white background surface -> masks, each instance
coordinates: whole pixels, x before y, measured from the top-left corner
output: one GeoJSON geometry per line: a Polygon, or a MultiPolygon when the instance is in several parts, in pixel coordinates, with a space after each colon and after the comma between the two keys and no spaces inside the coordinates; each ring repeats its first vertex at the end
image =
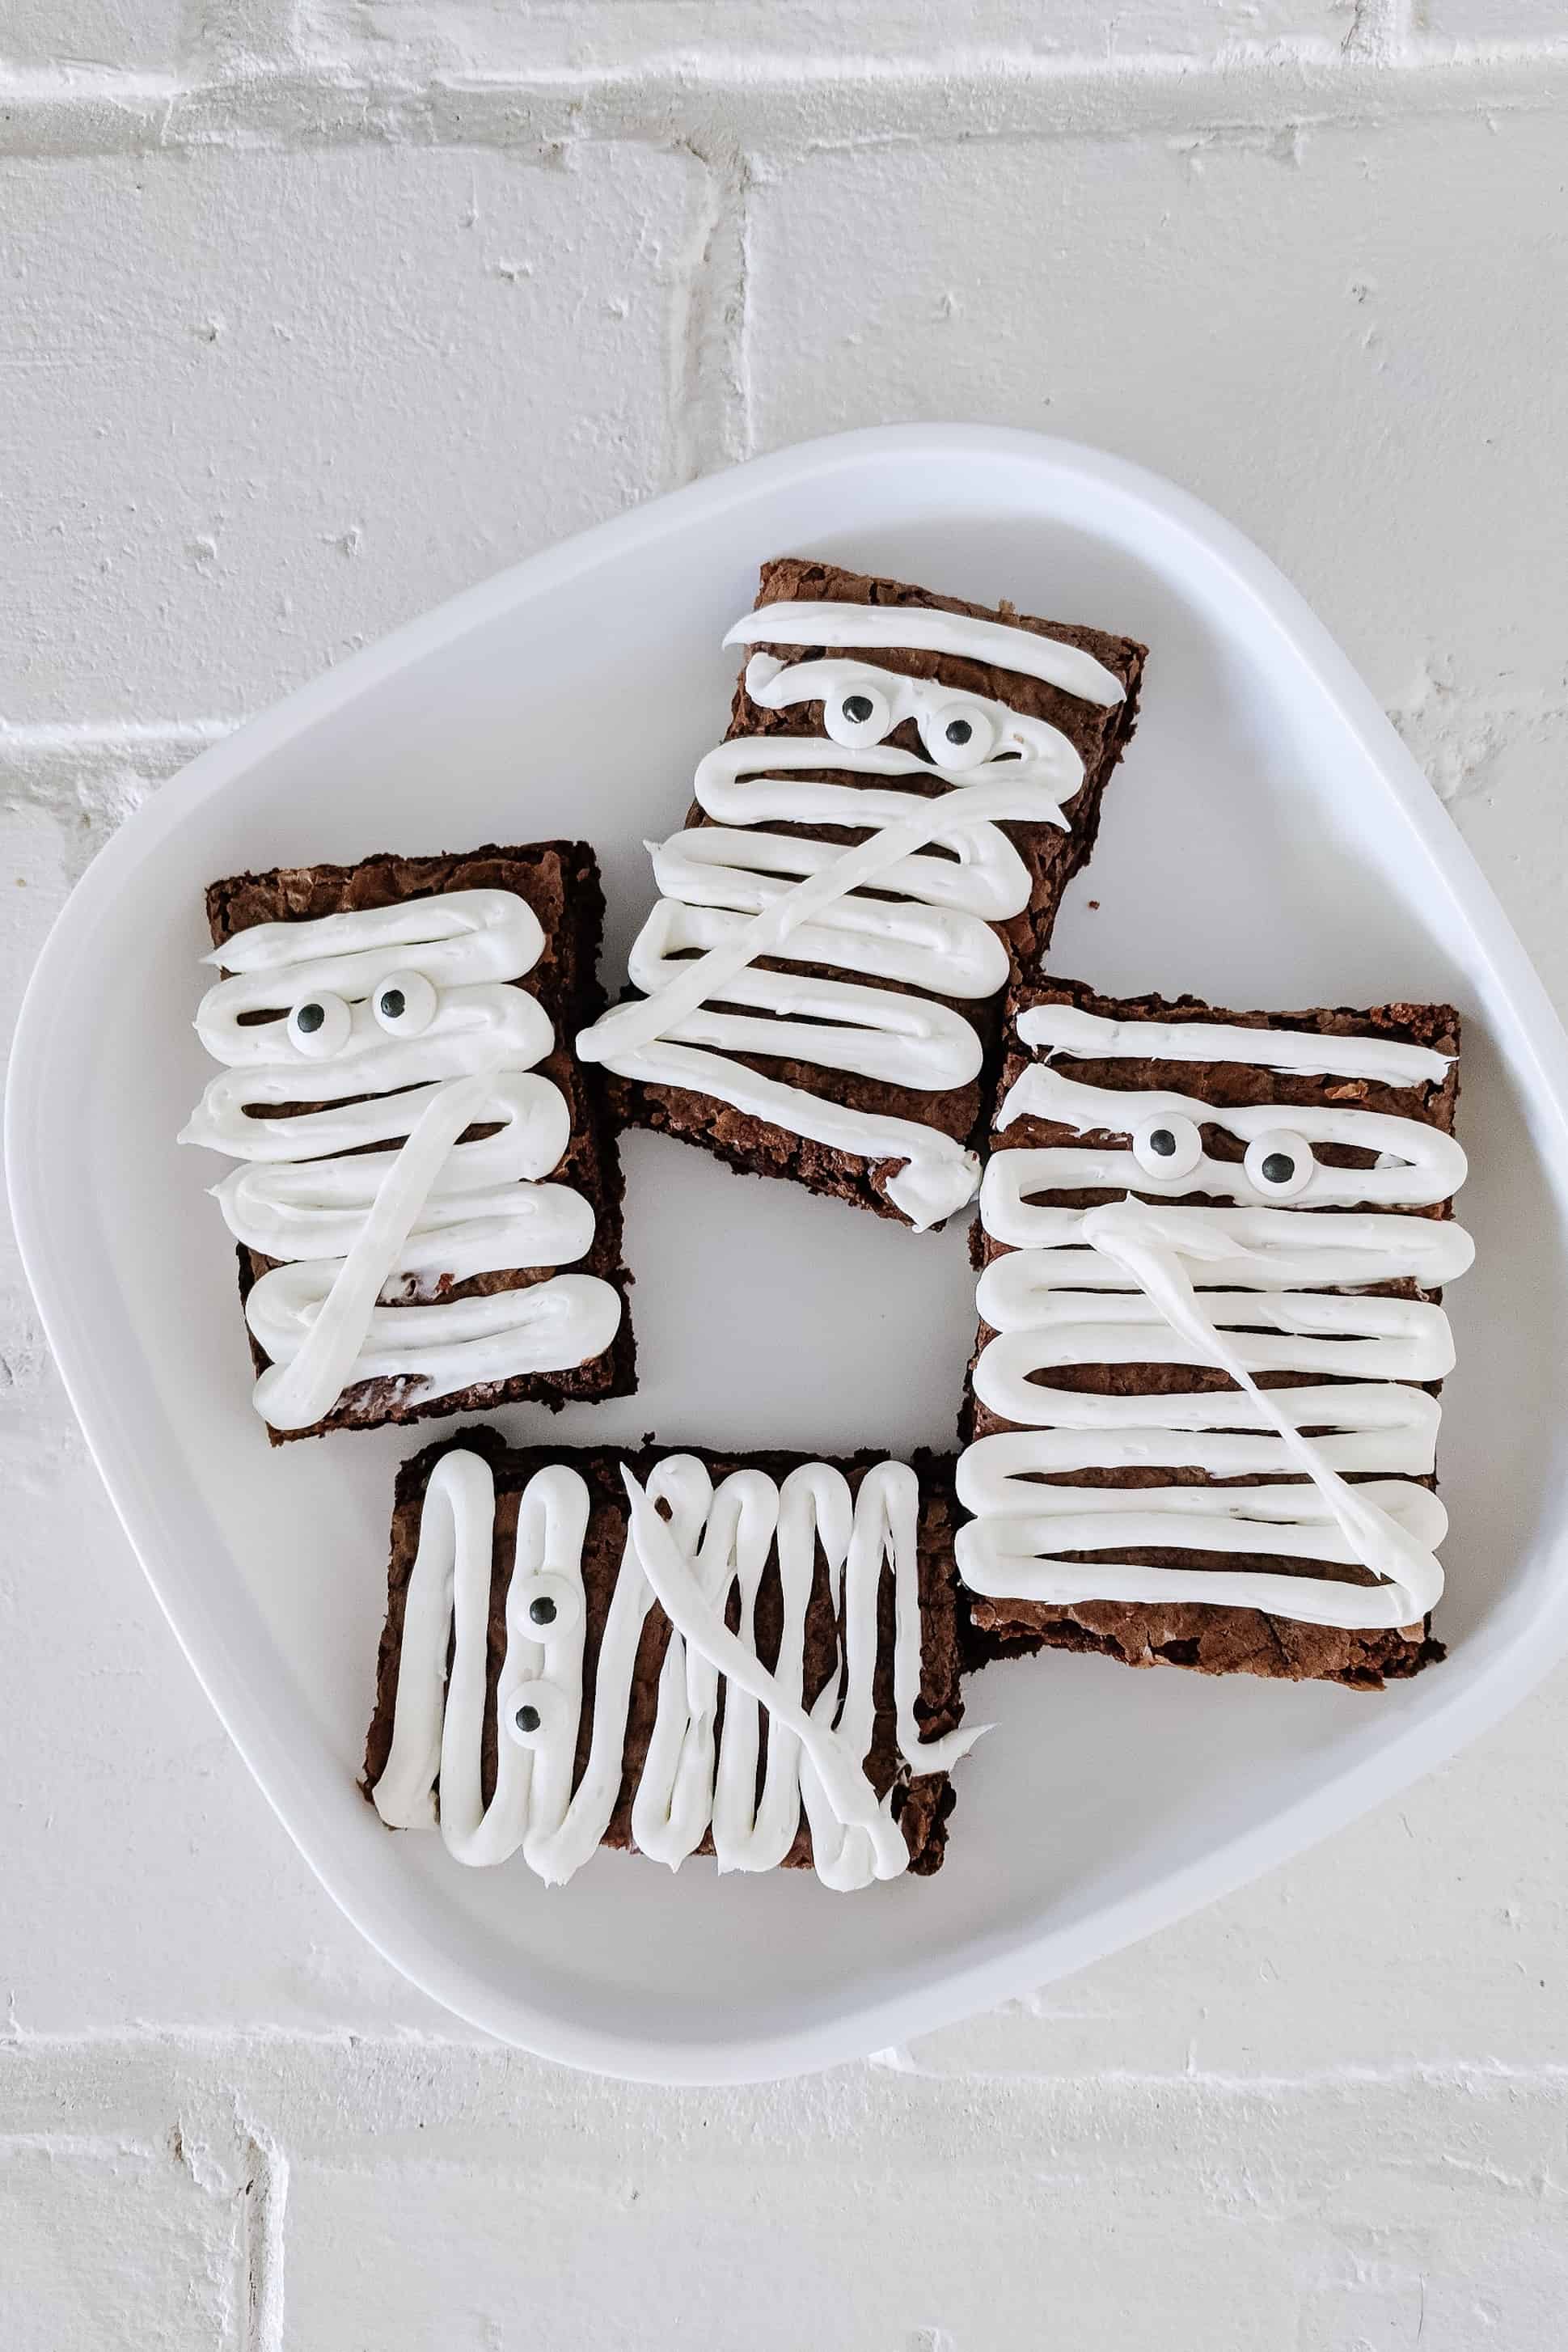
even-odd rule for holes
{"type": "MultiPolygon", "coordinates": [[[[1249,530],[1310,595],[1387,704],[1458,817],[1563,1003],[1568,537],[1562,510],[1564,12],[1537,1],[1429,0],[1418,26],[1387,6],[1153,1],[1120,11],[1017,5],[632,0],[546,5],[24,3],[0,34],[6,319],[0,459],[8,508],[0,677],[5,986],[14,994],[69,882],[123,810],[217,731],[359,642],[519,552],[729,457],[848,422],[964,413],[1081,436],[1161,467],[1249,530]]],[[[728,2094],[622,2091],[467,2042],[368,1955],[308,1879],[206,1712],[96,1489],[10,1264],[0,1277],[0,2342],[22,2347],[187,2346],[841,2345],[860,2352],[999,2352],[1039,2345],[1341,2352],[1556,2347],[1568,2286],[1563,1676],[1437,1780],[1259,1887],[1045,1997],[816,2084],[728,2094]]]]}

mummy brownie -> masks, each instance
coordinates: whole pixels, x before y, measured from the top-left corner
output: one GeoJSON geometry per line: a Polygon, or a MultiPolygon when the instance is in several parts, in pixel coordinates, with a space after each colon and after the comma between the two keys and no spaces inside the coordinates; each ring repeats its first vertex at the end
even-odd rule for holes
{"type": "Polygon", "coordinates": [[[624,1304],[619,1166],[597,1074],[584,1075],[560,1043],[601,1003],[594,969],[603,911],[596,862],[585,845],[560,842],[438,857],[372,856],[351,867],[322,866],[233,877],[208,889],[208,912],[220,978],[198,1008],[197,1034],[220,1064],[181,1139],[225,1153],[239,1164],[214,1191],[238,1248],[241,1291],[257,1377],[253,1401],[275,1441],[524,1398],[553,1402],[629,1392],[633,1350],[624,1304]]]}
{"type": "Polygon", "coordinates": [[[959,1612],[952,1555],[951,1461],[890,1462],[867,1452],[836,1462],[772,1453],[731,1460],[706,1454],[511,1449],[491,1430],[476,1427],[413,1457],[398,1477],[376,1706],[367,1744],[364,1786],[385,1823],[397,1829],[436,1826],[451,1854],[466,1864],[497,1864],[516,1854],[548,1885],[566,1881],[602,1845],[632,1849],[674,1868],[694,1853],[715,1855],[721,1872],[808,1866],[838,1891],[939,1867],[953,1797],[949,1769],[979,1734],[961,1726],[959,1612]]]}
{"type": "Polygon", "coordinates": [[[967,1513],[957,1548],[978,1631],[1001,1645],[1094,1649],[1125,1660],[1371,1685],[1414,1673],[1442,1651],[1429,1635],[1447,1517],[1434,1490],[1438,1385],[1454,1360],[1439,1290],[1470,1265],[1473,1245],[1450,1212],[1467,1164],[1454,1135],[1458,1017],[1443,1005],[1271,1014],[1219,1013],[1193,1000],[1114,1003],[1065,982],[1024,987],[1010,1008],[1002,1094],[981,1199],[980,1339],[956,1482],[967,1513]]]}
{"type": "Polygon", "coordinates": [[[979,607],[823,564],[783,560],[764,567],[758,605],[727,636],[748,654],[727,739],[699,764],[687,828],[653,851],[659,900],[632,950],[629,977],[642,997],[615,1007],[577,1041],[579,1053],[616,1073],[628,1119],[700,1144],[739,1170],[783,1176],[924,1229],[962,1209],[978,1187],[984,1087],[1009,975],[1044,951],[1064,886],[1091,851],[1105,782],[1133,730],[1144,649],[1130,640],[979,607]]]}

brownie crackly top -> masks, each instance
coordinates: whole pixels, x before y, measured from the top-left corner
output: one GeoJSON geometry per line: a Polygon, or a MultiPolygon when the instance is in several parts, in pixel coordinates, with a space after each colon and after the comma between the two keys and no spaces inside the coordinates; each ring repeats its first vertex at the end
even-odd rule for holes
{"type": "Polygon", "coordinates": [[[273,1441],[424,1417],[471,1404],[622,1394],[632,1386],[632,1349],[621,1256],[621,1177],[604,1087],[570,1052],[571,1034],[602,1005],[595,967],[604,909],[596,860],[585,843],[551,842],[428,857],[378,853],[348,866],[326,865],[235,875],[209,887],[206,908],[224,976],[202,1004],[197,1027],[225,1071],[211,1083],[185,1135],[243,1163],[217,1195],[235,1239],[260,1410],[273,1441]],[[394,1152],[400,1171],[424,1190],[405,1243],[390,1240],[382,1285],[352,1306],[335,1271],[371,1215],[394,1152]],[[335,1335],[351,1316],[353,1345],[335,1335]]]}
{"type": "Polygon", "coordinates": [[[740,1171],[778,1175],[921,1228],[939,1223],[972,1198],[1005,984],[1046,947],[1063,888],[1092,847],[1104,784],[1133,731],[1145,650],[1130,639],[983,606],[817,562],[785,558],[764,566],[757,606],[729,635],[747,649],[727,735],[700,765],[685,829],[655,855],[661,899],[631,957],[632,997],[581,1043],[616,1075],[626,1118],[701,1145],[740,1171]],[[815,901],[809,922],[789,916],[790,893],[809,888],[815,901]]]}
{"type": "Polygon", "coordinates": [[[958,1486],[976,1520],[959,1540],[977,1630],[999,1645],[1093,1648],[1122,1659],[1375,1686],[1442,1655],[1429,1631],[1446,1518],[1434,1489],[1437,1393],[1453,1352],[1440,1293],[1473,1254],[1451,1208],[1466,1163],[1452,1134],[1458,1093],[1458,1016],[1442,1004],[1235,1013],[1188,998],[1115,1000],[1069,982],[1030,983],[1010,1007],[995,1137],[981,1204],[979,1316],[958,1486]]]}
{"type": "Polygon", "coordinates": [[[906,1465],[864,1452],[835,1461],[773,1452],[734,1457],[702,1451],[516,1448],[480,1427],[424,1451],[400,1474],[376,1706],[366,1749],[366,1786],[385,1820],[400,1827],[429,1818],[430,1752],[417,1733],[432,1705],[445,1711],[443,1754],[470,1759],[462,1792],[434,1781],[444,1836],[460,1860],[494,1862],[517,1850],[547,1880],[570,1876],[601,1843],[673,1863],[698,1852],[739,1870],[810,1865],[835,1887],[939,1866],[953,1794],[947,1769],[960,1751],[962,1633],[953,1559],[952,1465],[921,1454],[906,1465]],[[647,1492],[684,1558],[703,1546],[711,1598],[704,1606],[662,1581],[675,1623],[643,1579],[658,1573],[632,1524],[624,1472],[647,1492]],[[804,1782],[800,1738],[779,1720],[803,1706],[816,1728],[804,1782]],[[444,1575],[474,1597],[454,1618],[431,1605],[444,1575]],[[724,1629],[758,1670],[738,1685],[724,1629]],[[670,1644],[685,1652],[685,1672],[669,1675],[670,1644]],[[714,1546],[729,1565],[713,1585],[714,1546]]]}

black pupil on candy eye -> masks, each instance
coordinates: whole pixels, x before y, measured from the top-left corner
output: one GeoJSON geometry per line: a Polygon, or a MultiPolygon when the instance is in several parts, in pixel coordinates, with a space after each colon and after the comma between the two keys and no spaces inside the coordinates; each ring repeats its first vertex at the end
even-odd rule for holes
{"type": "Polygon", "coordinates": [[[557,1606],[553,1600],[545,1595],[533,1601],[529,1608],[529,1620],[538,1624],[549,1624],[555,1621],[557,1614],[557,1606]]]}
{"type": "Polygon", "coordinates": [[[852,723],[863,723],[873,716],[873,704],[868,697],[857,694],[846,698],[842,705],[843,716],[852,723]]]}
{"type": "Polygon", "coordinates": [[[1292,1157],[1281,1152],[1274,1152],[1266,1156],[1262,1161],[1261,1171],[1266,1181],[1277,1185],[1289,1181],[1295,1172],[1295,1164],[1292,1157]]]}
{"type": "Polygon", "coordinates": [[[380,1010],[387,1019],[396,1019],[402,1016],[405,1009],[405,999],[403,992],[395,988],[390,988],[383,992],[380,1001],[380,1010]]]}
{"type": "Polygon", "coordinates": [[[531,1734],[538,1729],[540,1722],[539,1711],[532,1705],[525,1704],[517,1708],[515,1720],[518,1728],[525,1733],[531,1734]]]}
{"type": "Polygon", "coordinates": [[[971,740],[973,730],[971,723],[966,719],[960,719],[952,721],[946,727],[946,739],[955,746],[962,746],[971,740]]]}
{"type": "Polygon", "coordinates": [[[1158,1156],[1174,1156],[1176,1148],[1175,1136],[1171,1130],[1164,1128],[1152,1131],[1148,1139],[1150,1149],[1158,1156]]]}
{"type": "Polygon", "coordinates": [[[324,1008],[319,1003],[313,1002],[305,1003],[298,1008],[296,1017],[296,1024],[299,1031],[305,1034],[313,1034],[321,1028],[325,1018],[324,1008]]]}

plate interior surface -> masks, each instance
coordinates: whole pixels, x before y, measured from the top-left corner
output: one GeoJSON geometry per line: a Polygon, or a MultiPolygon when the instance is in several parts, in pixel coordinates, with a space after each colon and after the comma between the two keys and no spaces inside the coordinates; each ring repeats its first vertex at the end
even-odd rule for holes
{"type": "MultiPolygon", "coordinates": [[[[124,828],[67,909],[28,998],[8,1106],[11,1173],[24,1248],[57,1357],[119,1510],[193,1664],[274,1804],[330,1891],[392,1960],[464,2016],[550,2056],[669,2081],[762,2075],[852,2056],[1071,1968],[1239,1882],[1414,1776],[1517,1697],[1568,1639],[1562,1589],[1564,1215],[1563,1043],[1543,995],[1463,847],[1375,705],[1303,606],[1257,551],[1195,503],[1133,467],[1019,433],[908,427],[810,446],[674,495],[499,578],[347,665],[197,762],[124,828]],[[385,1834],[355,1788],[383,1603],[387,1521],[395,1465],[447,1423],[269,1449],[255,1413],[230,1243],[205,1191],[221,1167],[172,1140],[209,1072],[190,1024],[201,982],[203,885],[239,868],[580,835],[595,843],[607,877],[611,986],[651,894],[643,841],[680,824],[695,761],[724,730],[734,671],[721,635],[751,601],[758,560],[789,551],[1142,636],[1152,648],[1139,734],[1107,794],[1100,847],[1062,915],[1051,968],[1114,992],[1189,990],[1238,1007],[1452,998],[1468,1019],[1459,1129],[1473,1170],[1461,1203],[1479,1261],[1449,1300],[1460,1355],[1443,1415],[1448,1664],[1379,1697],[1048,1657],[992,1668],[971,1687],[971,1712],[996,1726],[963,1768],[946,1863],[939,1876],[837,1897],[800,1874],[728,1879],[601,1854],[565,1891],[542,1890],[521,1865],[465,1872],[429,1836],[385,1834]]],[[[974,1318],[964,1234],[919,1237],[782,1185],[734,1177],[678,1144],[633,1135],[624,1148],[642,1394],[612,1407],[499,1415],[516,1438],[844,1448],[950,1444],[974,1318]]]]}

